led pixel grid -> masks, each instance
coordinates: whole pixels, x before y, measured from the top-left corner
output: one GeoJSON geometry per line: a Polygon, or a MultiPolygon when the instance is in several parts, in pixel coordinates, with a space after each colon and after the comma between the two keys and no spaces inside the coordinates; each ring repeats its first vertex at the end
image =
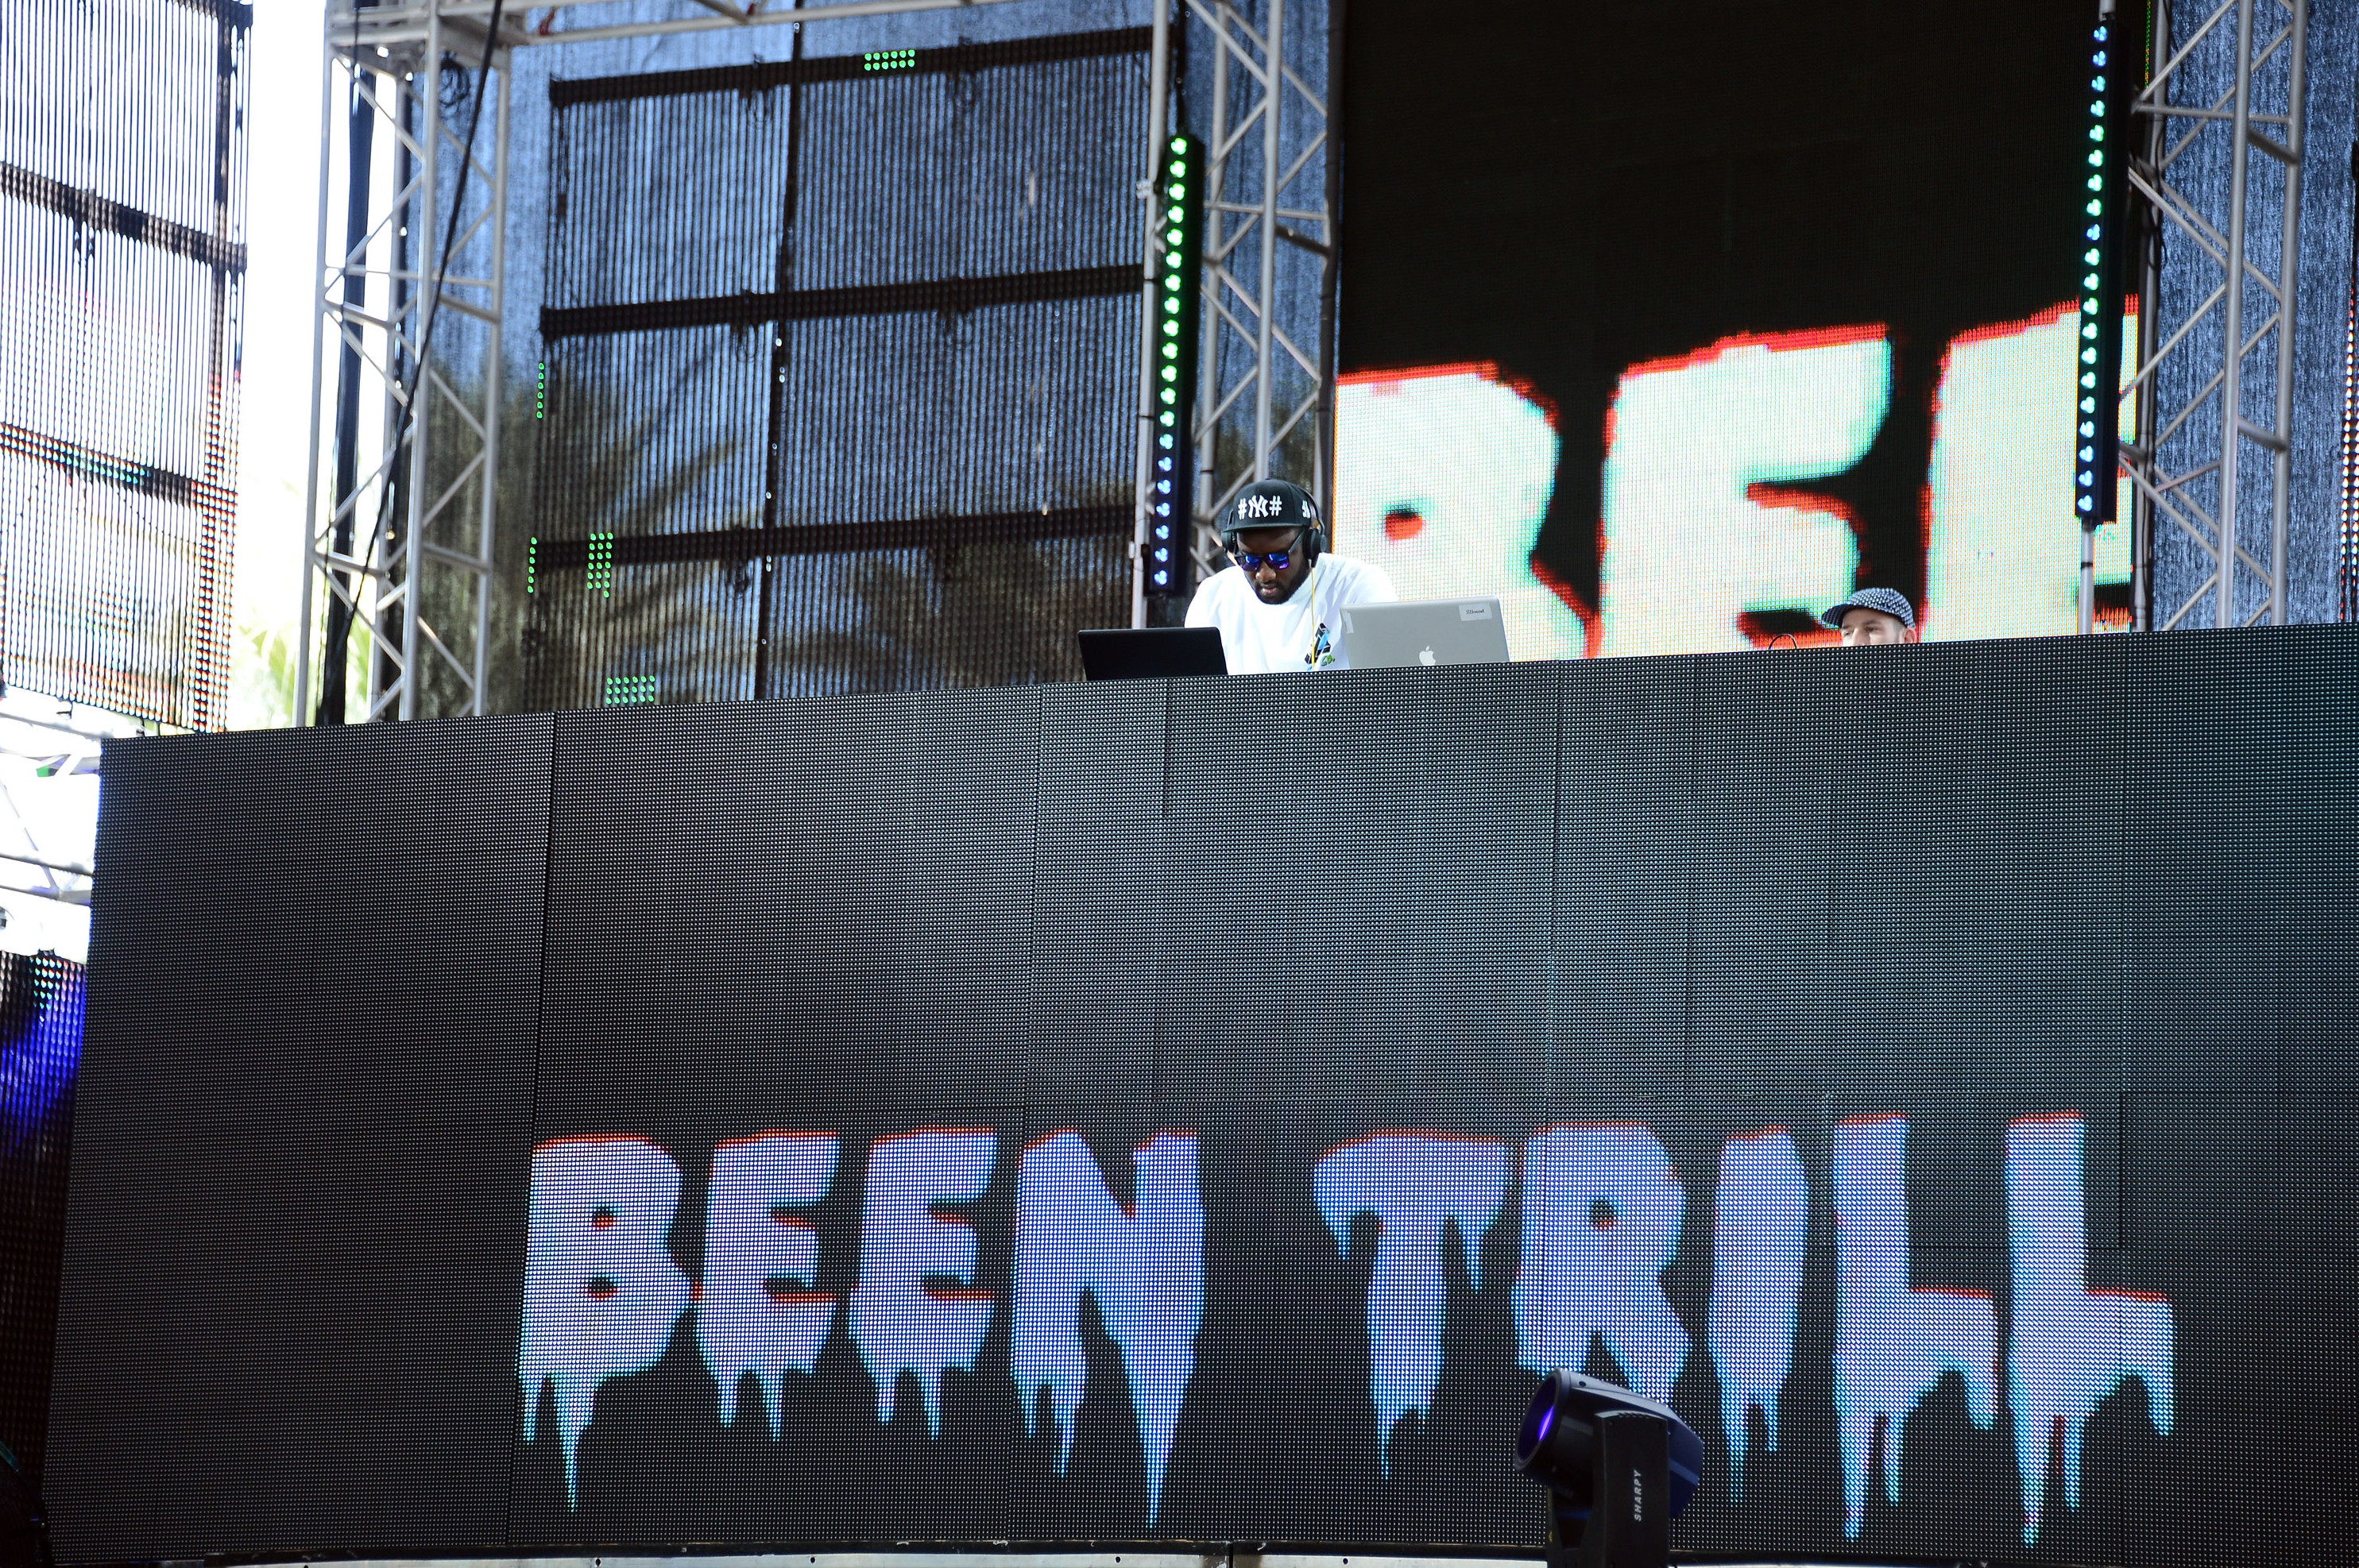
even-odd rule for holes
{"type": "MultiPolygon", "coordinates": [[[[1333,535],[1339,552],[1382,562],[1408,596],[1499,596],[1518,659],[1789,647],[1830,640],[1816,613],[1865,585],[1906,594],[1932,640],[2059,634],[2076,627],[2081,518],[2113,446],[2092,436],[2106,364],[2135,339],[2094,306],[2119,299],[2105,206],[2120,184],[2106,126],[2136,63],[2087,7],[2010,0],[1965,18],[1841,0],[1772,14],[1730,0],[1678,9],[1507,0],[1431,38],[1410,6],[1379,0],[1354,11],[1347,42],[1343,240],[1350,277],[1341,304],[1333,535]]],[[[2100,530],[2096,569],[2100,624],[2125,625],[2130,606],[2127,522],[2100,530]]]]}
{"type": "Polygon", "coordinates": [[[113,763],[106,863],[132,869],[93,950],[119,978],[93,1011],[52,1422],[50,1493],[69,1561],[313,1547],[531,1550],[582,1543],[1237,1541],[1530,1548],[1544,1504],[1502,1457],[1541,1371],[1569,1366],[1669,1399],[1705,1438],[1707,1480],[1674,1539],[1690,1551],[2196,1564],[2256,1541],[2288,1563],[2337,1562],[2353,1497],[2325,1475],[2299,1510],[2257,1509],[2253,1412],[2299,1411],[2303,1444],[2346,1441],[2359,1361],[2333,1312],[2349,1281],[2335,1216],[2354,1141],[2322,1085],[2350,1077],[2330,987],[2281,993],[2169,958],[2199,928],[2270,933],[2275,975],[2330,972],[2354,845],[2336,806],[2286,829],[2321,880],[2173,884],[2152,875],[2123,803],[2165,788],[2184,833],[2243,844],[2253,788],[2192,765],[2225,737],[2285,777],[2332,776],[2349,742],[2254,729],[2254,689],[2348,705],[2359,645],[2321,627],[2232,639],[1977,642],[1773,660],[1614,660],[1352,675],[1313,703],[1302,682],[998,691],[693,709],[627,704],[549,721],[460,774],[448,727],[251,738],[287,750],[266,774],[234,743],[132,742],[113,763]],[[278,959],[338,888],[394,903],[455,886],[439,852],[325,881],[285,852],[289,827],[413,798],[422,778],[473,792],[473,961],[444,958],[447,921],[401,938],[435,982],[393,1013],[351,968],[306,984],[278,959]],[[1326,851],[1265,875],[1256,838],[1206,843],[1194,801],[1268,799],[1266,833],[1326,851]],[[2125,740],[2071,773],[2031,767],[2086,710],[2127,712],[2125,740]],[[225,989],[192,1007],[165,928],[204,953],[225,989]],[[1357,760],[1317,799],[1283,784],[1357,736],[1357,760]],[[180,1282],[167,1321],[140,1284],[163,1268],[180,1282]],[[353,1019],[395,1039],[356,1057],[353,1019]]]}

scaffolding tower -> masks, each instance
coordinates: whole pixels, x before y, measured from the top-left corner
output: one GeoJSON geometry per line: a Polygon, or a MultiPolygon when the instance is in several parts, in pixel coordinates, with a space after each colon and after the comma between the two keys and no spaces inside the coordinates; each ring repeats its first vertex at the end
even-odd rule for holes
{"type": "Polygon", "coordinates": [[[2293,378],[2308,0],[2218,0],[2210,9],[2152,0],[2152,71],[2132,111],[2144,124],[2128,159],[2127,182],[2146,222],[2136,369],[2123,395],[2136,401],[2136,439],[2121,443],[2120,464],[2133,484],[2137,628],[2167,631],[2190,622],[2223,627],[2286,622],[2293,443],[2293,378]],[[2210,564],[2210,572],[2177,604],[2150,603],[2153,551],[2166,539],[2184,535],[2210,564]]]}
{"type": "Polygon", "coordinates": [[[1329,156],[1331,102],[1343,63],[1335,43],[1343,0],[1328,0],[1327,94],[1315,92],[1288,61],[1288,0],[1261,0],[1261,25],[1231,0],[1184,0],[1196,34],[1210,43],[1199,404],[1194,422],[1198,470],[1194,559],[1199,577],[1225,566],[1216,521],[1242,487],[1271,475],[1283,447],[1308,427],[1310,490],[1324,514],[1331,499],[1333,449],[1333,341],[1336,271],[1334,163],[1329,156]],[[1315,338],[1302,329],[1311,325],[1303,291],[1283,288],[1278,263],[1283,245],[1317,258],[1315,338]]]}
{"type": "MultiPolygon", "coordinates": [[[[612,25],[554,27],[558,12],[592,0],[408,0],[378,5],[338,0],[327,15],[323,49],[320,216],[296,698],[299,720],[418,718],[429,670],[455,684],[459,712],[483,713],[491,666],[490,606],[498,518],[512,65],[516,50],[715,30],[742,30],[1002,3],[1006,0],[841,0],[834,4],[763,8],[760,0],[698,0],[677,14],[612,25]],[[331,239],[332,165],[346,176],[342,233],[331,239]],[[431,586],[451,583],[433,602],[460,608],[442,623],[425,614],[431,586]],[[446,74],[468,89],[447,92],[446,74]]],[[[1153,72],[1158,93],[1143,147],[1141,171],[1153,168],[1162,123],[1168,29],[1158,22],[1153,72]]]]}
{"type": "Polygon", "coordinates": [[[296,689],[297,720],[416,718],[427,661],[439,659],[462,684],[463,712],[483,712],[497,492],[512,37],[494,38],[484,5],[429,0],[421,6],[330,13],[321,102],[321,146],[341,146],[349,190],[342,243],[329,251],[330,163],[321,158],[315,322],[296,689]],[[436,627],[421,612],[430,574],[458,573],[462,624],[436,627]],[[446,114],[441,88],[445,51],[472,67],[484,98],[446,114]],[[332,332],[338,373],[328,405],[320,339],[332,332]],[[322,434],[333,417],[331,488],[321,494],[322,434]],[[445,315],[475,324],[455,354],[445,315]],[[446,154],[467,189],[442,192],[446,154]],[[487,249],[488,266],[473,276],[454,265],[487,249]],[[446,438],[458,447],[456,468],[432,447],[446,438]],[[338,103],[345,106],[345,137],[332,143],[338,103]],[[373,402],[375,430],[363,431],[364,406],[373,402]],[[361,688],[348,707],[345,682],[355,673],[361,688]],[[326,646],[314,652],[315,608],[326,646]],[[489,119],[490,146],[475,140],[489,119]]]}

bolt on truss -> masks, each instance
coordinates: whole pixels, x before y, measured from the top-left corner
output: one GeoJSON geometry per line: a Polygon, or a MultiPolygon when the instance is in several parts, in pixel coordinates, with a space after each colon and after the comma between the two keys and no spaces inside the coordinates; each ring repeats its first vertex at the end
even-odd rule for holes
{"type": "Polygon", "coordinates": [[[482,64],[489,33],[482,22],[447,18],[429,0],[419,39],[383,42],[348,14],[329,17],[321,142],[328,146],[339,99],[349,111],[345,151],[352,192],[343,240],[329,248],[328,161],[322,160],[306,540],[297,687],[299,722],[320,713],[368,719],[417,717],[429,661],[442,665],[458,686],[457,712],[484,711],[499,452],[510,79],[506,48],[493,51],[481,114],[490,146],[467,146],[472,96],[450,108],[442,90],[445,49],[464,68],[482,64]],[[338,354],[333,452],[323,455],[321,338],[332,333],[338,354]],[[429,587],[451,573],[457,592],[435,598],[434,611],[455,606],[454,624],[429,620],[429,587]],[[363,671],[358,701],[345,708],[346,670],[355,659],[363,671]],[[364,431],[361,407],[376,404],[376,430],[364,431]],[[465,185],[466,207],[457,210],[446,183],[465,185]],[[332,481],[322,493],[321,457],[332,459],[332,481]],[[315,613],[327,646],[313,648],[315,613]]]}
{"type": "Polygon", "coordinates": [[[2120,464],[2134,484],[2139,626],[2173,630],[2209,602],[2214,627],[2285,622],[2292,457],[2293,341],[2309,0],[2223,0],[2182,30],[2171,0],[2153,0],[2154,72],[2132,108],[2145,126],[2126,167],[2134,201],[2148,211],[2136,373],[2123,394],[2136,398],[2136,441],[2122,443],[2120,464]],[[2209,574],[2176,606],[2145,604],[2155,547],[2181,535],[2211,563],[2209,574]],[[2271,206],[2278,204],[2275,272],[2253,260],[2248,238],[2267,239],[2271,206]],[[2164,244],[2171,249],[2171,293],[2165,294],[2164,244]],[[2218,57],[2234,40],[2226,70],[2218,57]]]}
{"type": "Polygon", "coordinates": [[[1332,444],[1332,337],[1335,246],[1328,103],[1286,62],[1288,0],[1262,0],[1263,28],[1228,0],[1186,0],[1187,14],[1212,39],[1203,232],[1202,327],[1195,430],[1197,460],[1195,562],[1200,576],[1224,564],[1215,523],[1244,485],[1271,475],[1288,439],[1306,426],[1311,450],[1311,489],[1323,512],[1328,504],[1332,444]],[[1313,288],[1286,287],[1281,246],[1316,259],[1317,339],[1308,349],[1280,321],[1304,317],[1313,288]]]}

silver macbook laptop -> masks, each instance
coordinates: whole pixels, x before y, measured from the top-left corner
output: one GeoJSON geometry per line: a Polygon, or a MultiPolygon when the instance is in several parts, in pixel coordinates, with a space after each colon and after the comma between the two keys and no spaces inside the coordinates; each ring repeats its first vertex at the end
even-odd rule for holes
{"type": "Polygon", "coordinates": [[[1506,663],[1510,655],[1499,601],[1496,598],[1353,605],[1343,611],[1343,649],[1351,668],[1404,667],[1506,663]]]}

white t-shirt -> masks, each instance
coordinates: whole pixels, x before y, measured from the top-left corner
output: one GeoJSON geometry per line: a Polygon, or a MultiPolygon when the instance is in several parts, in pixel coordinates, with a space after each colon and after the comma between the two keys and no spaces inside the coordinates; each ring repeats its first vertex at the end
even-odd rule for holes
{"type": "Polygon", "coordinates": [[[1398,596],[1381,568],[1332,554],[1321,554],[1314,563],[1310,577],[1286,603],[1264,604],[1245,574],[1233,564],[1201,583],[1190,605],[1185,622],[1190,627],[1213,626],[1221,631],[1227,669],[1232,674],[1269,673],[1346,667],[1340,612],[1348,605],[1395,601],[1398,596]]]}

